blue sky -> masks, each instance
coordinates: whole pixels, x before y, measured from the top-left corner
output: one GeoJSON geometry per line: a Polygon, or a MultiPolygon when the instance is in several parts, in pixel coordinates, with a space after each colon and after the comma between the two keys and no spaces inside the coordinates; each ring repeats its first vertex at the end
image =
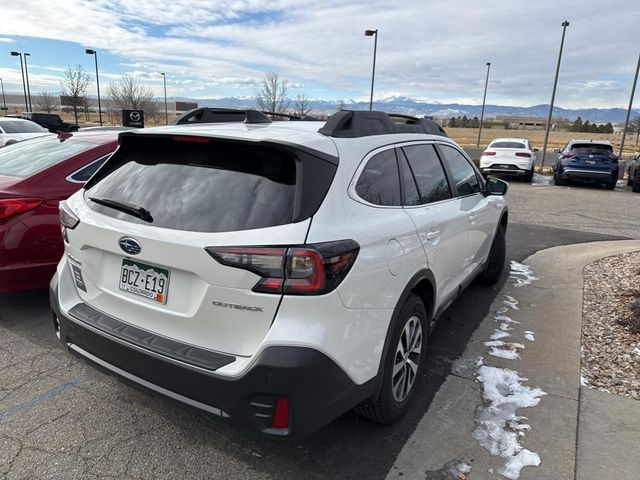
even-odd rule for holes
{"type": "MultiPolygon", "coordinates": [[[[169,97],[213,98],[227,96],[254,96],[264,72],[276,71],[289,81],[291,98],[302,92],[311,98],[366,100],[369,92],[373,39],[362,34],[366,28],[379,28],[379,37],[375,96],[380,99],[398,95],[438,102],[481,103],[486,60],[493,62],[488,97],[489,103],[527,106],[548,102],[561,34],[560,22],[566,18],[569,22],[556,104],[566,107],[626,107],[639,51],[638,32],[640,6],[636,0],[491,0],[418,0],[409,2],[396,0],[336,0],[314,1],[288,0],[137,0],[56,0],[54,8],[49,0],[23,0],[19,2],[3,2],[0,30],[0,73],[7,91],[19,93],[22,89],[18,58],[9,56],[11,49],[30,53],[29,68],[32,94],[45,90],[58,93],[61,74],[68,65],[82,64],[94,79],[93,58],[84,53],[85,48],[98,49],[101,87],[125,74],[137,76],[159,96],[163,93],[161,71],[167,72],[169,97]]],[[[96,92],[94,83],[88,93],[96,92]]]]}

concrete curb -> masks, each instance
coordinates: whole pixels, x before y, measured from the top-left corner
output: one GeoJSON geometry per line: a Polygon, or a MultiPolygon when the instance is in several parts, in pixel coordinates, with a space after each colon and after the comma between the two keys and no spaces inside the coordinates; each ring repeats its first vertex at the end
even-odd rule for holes
{"type": "MultiPolygon", "coordinates": [[[[485,365],[514,369],[528,380],[527,386],[538,386],[547,393],[536,407],[518,410],[518,414],[527,416],[531,428],[523,442],[524,447],[540,455],[541,464],[538,468],[524,467],[520,479],[575,479],[575,473],[580,394],[580,353],[583,289],[583,268],[599,258],[640,250],[640,240],[622,240],[554,247],[537,252],[522,262],[531,267],[538,280],[527,286],[517,289],[509,279],[496,297],[489,314],[477,328],[462,358],[484,357],[485,365]],[[503,306],[504,294],[518,298],[520,310],[511,312],[510,316],[517,321],[508,340],[523,343],[526,348],[520,351],[520,360],[505,360],[488,355],[484,343],[500,324],[494,318],[495,312],[503,306]],[[535,342],[523,339],[526,330],[535,331],[535,342]]],[[[504,459],[492,456],[472,438],[475,409],[481,402],[480,386],[475,380],[473,367],[450,375],[435,396],[429,409],[399,455],[386,479],[449,478],[429,476],[431,472],[440,472],[444,465],[452,461],[464,461],[473,467],[468,479],[504,479],[495,472],[504,464],[504,459]]],[[[609,472],[613,474],[616,470],[613,464],[609,472]]]]}

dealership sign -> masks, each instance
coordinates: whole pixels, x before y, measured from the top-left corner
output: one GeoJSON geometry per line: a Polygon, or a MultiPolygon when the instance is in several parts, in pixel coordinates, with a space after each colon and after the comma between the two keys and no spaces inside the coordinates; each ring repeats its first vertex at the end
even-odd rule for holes
{"type": "Polygon", "coordinates": [[[144,114],[143,110],[122,110],[122,122],[123,126],[128,127],[133,127],[144,128],[144,114]]]}

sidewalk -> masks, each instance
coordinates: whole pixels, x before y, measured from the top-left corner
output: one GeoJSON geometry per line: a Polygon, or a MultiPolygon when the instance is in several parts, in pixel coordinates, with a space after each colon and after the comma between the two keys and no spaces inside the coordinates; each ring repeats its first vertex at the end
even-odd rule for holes
{"type": "MultiPolygon", "coordinates": [[[[522,445],[524,453],[516,459],[535,464],[535,453],[540,457],[540,466],[524,466],[519,479],[569,479],[636,478],[640,471],[640,402],[580,386],[580,345],[582,314],[583,267],[599,258],[640,250],[640,241],[631,240],[556,247],[538,252],[526,260],[537,280],[518,289],[510,278],[496,297],[489,316],[480,324],[461,359],[453,367],[452,373],[437,393],[428,411],[399,455],[386,479],[505,479],[499,473],[509,459],[513,464],[514,451],[503,456],[491,455],[471,433],[496,450],[509,451],[515,439],[522,445]],[[492,386],[486,378],[484,384],[475,380],[479,371],[485,376],[492,372],[506,372],[500,369],[511,369],[521,378],[492,386]],[[520,356],[516,359],[499,358],[488,354],[489,348],[485,343],[492,340],[499,345],[500,340],[511,343],[496,348],[501,356],[520,356]],[[484,366],[500,368],[479,370],[473,361],[482,356],[484,366]],[[496,427],[495,415],[509,426],[505,432],[496,427]],[[478,422],[489,432],[489,442],[484,436],[478,422]],[[536,406],[515,409],[517,402],[536,406]],[[484,403],[484,409],[475,410],[484,403]]],[[[517,473],[511,472],[511,478],[517,478],[517,473]]]]}

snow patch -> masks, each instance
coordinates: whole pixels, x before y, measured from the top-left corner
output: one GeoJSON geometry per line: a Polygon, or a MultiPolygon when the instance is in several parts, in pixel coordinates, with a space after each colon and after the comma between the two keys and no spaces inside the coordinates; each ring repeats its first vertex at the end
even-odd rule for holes
{"type": "Polygon", "coordinates": [[[470,370],[478,368],[483,365],[483,356],[474,356],[472,357],[461,357],[454,361],[451,371],[455,374],[461,374],[465,373],[470,370]]]}
{"type": "Polygon", "coordinates": [[[525,331],[524,334],[525,338],[530,341],[535,341],[534,332],[532,331],[525,331]]]}
{"type": "Polygon", "coordinates": [[[537,174],[539,173],[534,173],[533,178],[531,184],[533,186],[550,186],[551,182],[552,182],[553,178],[552,176],[537,174]]]}
{"type": "Polygon", "coordinates": [[[510,359],[514,360],[520,358],[518,350],[526,348],[522,344],[513,342],[506,342],[499,340],[493,340],[491,341],[484,342],[484,345],[490,347],[489,354],[493,356],[505,359],[510,359]]]}
{"type": "Polygon", "coordinates": [[[510,278],[514,280],[514,287],[519,288],[533,283],[531,282],[539,279],[534,276],[530,266],[525,265],[512,260],[510,264],[511,265],[510,278]]]}
{"type": "Polygon", "coordinates": [[[640,356],[640,347],[635,347],[633,351],[632,352],[634,355],[639,356],[640,356]]]}
{"type": "Polygon", "coordinates": [[[580,385],[583,386],[589,386],[589,382],[585,375],[584,376],[584,372],[581,371],[580,380],[580,385]]]}
{"type": "MultiPolygon", "coordinates": [[[[513,297],[509,295],[504,295],[505,299],[502,303],[513,310],[519,310],[518,304],[518,300],[513,297]]],[[[501,314],[500,309],[497,314],[501,314]]],[[[505,313],[507,312],[503,312],[501,313],[505,313]]]]}
{"type": "Polygon", "coordinates": [[[516,455],[508,459],[505,464],[498,472],[499,473],[507,478],[514,480],[518,479],[521,473],[522,468],[526,466],[539,466],[541,462],[538,454],[525,449],[523,449],[516,455]]]}
{"type": "Polygon", "coordinates": [[[513,370],[482,365],[477,371],[477,381],[482,383],[483,404],[476,409],[475,421],[476,425],[472,435],[479,443],[493,455],[499,455],[507,460],[499,472],[508,478],[515,479],[519,478],[520,472],[523,467],[529,465],[539,465],[540,460],[538,455],[523,448],[519,441],[524,435],[524,431],[531,427],[521,421],[526,418],[516,414],[517,409],[537,406],[542,396],[547,394],[539,388],[532,388],[521,384],[528,379],[521,377],[513,370]]]}
{"type": "Polygon", "coordinates": [[[491,340],[498,340],[509,336],[511,335],[502,329],[496,329],[492,335],[490,337],[491,340]]]}

